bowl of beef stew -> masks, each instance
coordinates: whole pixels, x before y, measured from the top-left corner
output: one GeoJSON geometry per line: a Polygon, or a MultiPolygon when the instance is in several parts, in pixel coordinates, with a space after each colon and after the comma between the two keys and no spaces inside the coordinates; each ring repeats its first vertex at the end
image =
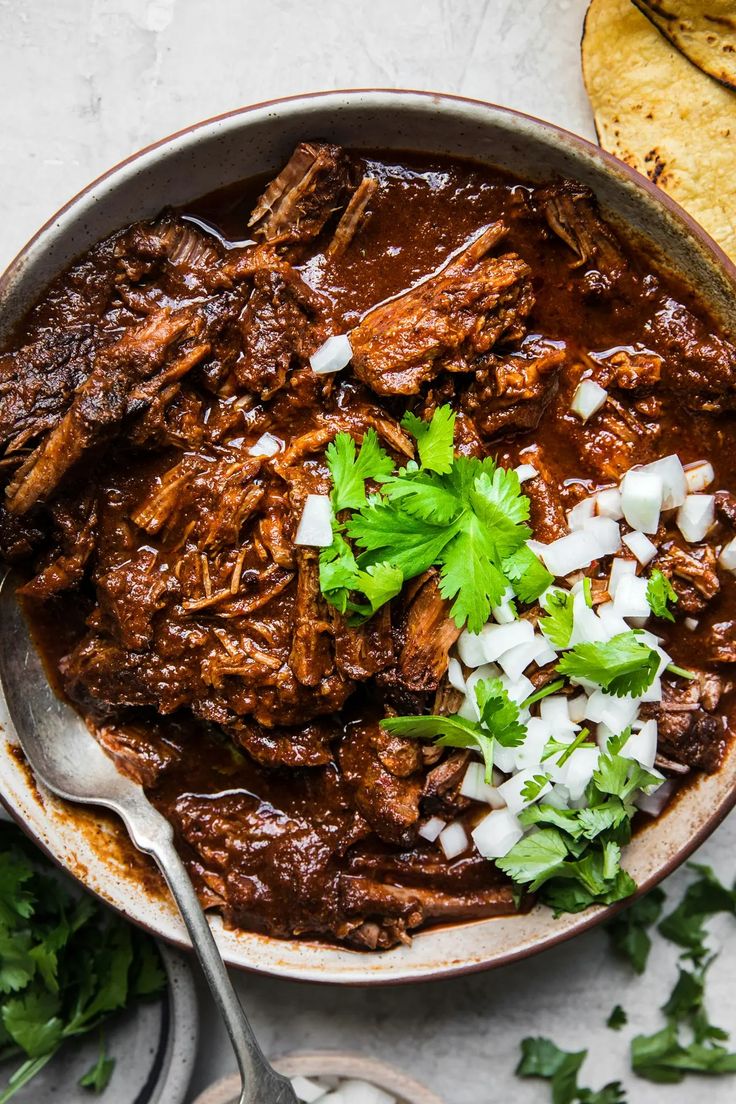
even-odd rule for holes
{"type": "MultiPolygon", "coordinates": [[[[1,557],[23,575],[19,595],[53,679],[108,751],[170,820],[229,963],[266,972],[329,982],[389,983],[483,968],[529,954],[587,928],[682,862],[734,805],[736,764],[732,751],[736,525],[735,269],[699,228],[648,181],[580,139],[511,111],[453,97],[381,91],[319,94],[245,109],[189,129],[133,157],[82,192],[32,239],[0,282],[3,507],[0,513],[1,557]]],[[[113,905],[168,940],[186,942],[180,923],[155,877],[110,820],[67,808],[34,785],[4,712],[0,783],[6,806],[57,859],[113,905]]]]}

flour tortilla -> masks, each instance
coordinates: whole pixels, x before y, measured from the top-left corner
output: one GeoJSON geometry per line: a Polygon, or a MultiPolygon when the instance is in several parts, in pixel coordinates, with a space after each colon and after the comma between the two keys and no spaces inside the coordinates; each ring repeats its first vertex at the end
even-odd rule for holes
{"type": "Polygon", "coordinates": [[[629,0],[592,0],[587,13],[582,44],[583,76],[592,105],[599,142],[606,149],[648,177],[684,207],[704,227],[732,259],[736,260],[736,94],[706,75],[679,53],[629,0]]]}
{"type": "Polygon", "coordinates": [[[732,89],[736,89],[736,3],[732,0],[634,0],[637,6],[654,24],[690,61],[704,72],[732,89]]]}

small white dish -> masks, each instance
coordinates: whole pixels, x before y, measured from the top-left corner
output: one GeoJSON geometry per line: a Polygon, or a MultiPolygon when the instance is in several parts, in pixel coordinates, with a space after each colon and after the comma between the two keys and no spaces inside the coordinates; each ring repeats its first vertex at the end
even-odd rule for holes
{"type": "MultiPolygon", "coordinates": [[[[443,1100],[427,1088],[393,1067],[363,1055],[336,1051],[292,1052],[284,1057],[273,1060],[274,1067],[288,1077],[299,1075],[309,1078],[331,1077],[352,1078],[367,1081],[396,1096],[398,1104],[445,1104],[443,1100]]],[[[197,1097],[193,1104],[236,1104],[241,1088],[239,1075],[231,1075],[218,1081],[197,1097]]]]}

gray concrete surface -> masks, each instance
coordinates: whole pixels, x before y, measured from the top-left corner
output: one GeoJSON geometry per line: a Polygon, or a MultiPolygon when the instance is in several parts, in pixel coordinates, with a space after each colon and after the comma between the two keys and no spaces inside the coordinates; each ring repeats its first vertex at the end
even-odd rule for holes
{"type": "MultiPolygon", "coordinates": [[[[0,268],[44,219],[90,179],[133,150],[188,123],[243,104],[300,91],[381,85],[457,92],[520,108],[593,138],[592,124],[581,81],[578,48],[586,0],[266,0],[0,0],[0,198],[0,268]]],[[[628,1081],[630,1104],[680,1103],[706,1100],[719,1104],[736,1100],[736,1081],[694,1079],[679,1087],[649,1085],[627,1074],[626,1040],[639,1030],[653,1031],[660,1023],[658,1010],[676,976],[674,948],[659,941],[643,980],[611,958],[604,935],[596,931],[535,959],[496,972],[426,986],[378,991],[329,989],[240,976],[238,984],[266,1050],[274,1053],[302,1047],[342,1047],[367,1052],[398,1064],[430,1084],[452,1104],[487,1104],[503,1100],[525,1104],[549,1099],[546,1086],[513,1078],[520,1037],[546,1033],[566,1047],[591,1048],[583,1082],[596,1087],[616,1076],[628,1081]],[[619,1035],[607,1030],[605,1020],[615,1002],[627,1008],[631,1026],[619,1035]]],[[[736,1032],[734,920],[724,919],[716,926],[722,953],[708,984],[714,1021],[736,1032]]],[[[192,1094],[234,1067],[228,1046],[208,998],[202,997],[202,1045],[192,1094]]],[[[704,847],[697,858],[712,863],[724,877],[733,878],[736,822],[732,817],[704,847]]],[[[667,885],[676,896],[685,882],[680,872],[667,885]]]]}

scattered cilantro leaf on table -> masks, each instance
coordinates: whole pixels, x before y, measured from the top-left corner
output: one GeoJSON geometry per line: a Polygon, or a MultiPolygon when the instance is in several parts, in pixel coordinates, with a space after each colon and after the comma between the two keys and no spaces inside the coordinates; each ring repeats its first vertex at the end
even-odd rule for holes
{"type": "Polygon", "coordinates": [[[558,672],[570,678],[585,679],[598,685],[604,690],[616,696],[640,695],[651,685],[657,673],[660,661],[659,653],[638,639],[636,629],[615,636],[606,642],[578,643],[564,655],[557,664],[558,672]]]}
{"type": "Polygon", "coordinates": [[[611,1029],[617,1031],[621,1030],[628,1022],[628,1017],[621,1005],[617,1004],[613,1008],[606,1021],[606,1025],[611,1029]]]}
{"type": "Polygon", "coordinates": [[[727,912],[736,915],[736,889],[730,889],[723,885],[710,867],[697,864],[689,864],[690,868],[700,876],[689,885],[680,904],[660,922],[659,931],[666,938],[684,948],[684,954],[696,963],[701,962],[707,954],[705,920],[718,913],[727,912]]]}
{"type": "Polygon", "coordinates": [[[678,600],[677,594],[668,578],[656,567],[651,573],[647,584],[646,597],[654,616],[663,619],[674,622],[674,616],[668,607],[668,603],[676,604],[678,600]]]}
{"type": "Polygon", "coordinates": [[[620,1082],[611,1082],[597,1092],[578,1086],[578,1075],[587,1055],[587,1050],[568,1052],[561,1049],[549,1039],[528,1037],[521,1041],[522,1056],[516,1070],[517,1076],[542,1078],[550,1082],[552,1104],[626,1104],[626,1098],[620,1082]]]}
{"type": "Polygon", "coordinates": [[[643,974],[652,945],[648,929],[657,922],[662,912],[665,894],[658,886],[611,919],[606,925],[611,944],[617,953],[628,960],[637,974],[643,974]]]}

